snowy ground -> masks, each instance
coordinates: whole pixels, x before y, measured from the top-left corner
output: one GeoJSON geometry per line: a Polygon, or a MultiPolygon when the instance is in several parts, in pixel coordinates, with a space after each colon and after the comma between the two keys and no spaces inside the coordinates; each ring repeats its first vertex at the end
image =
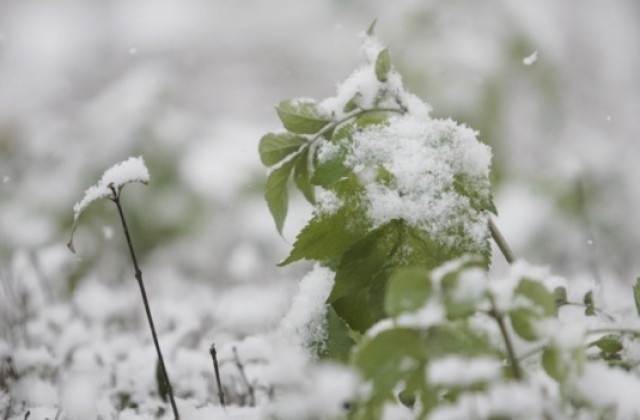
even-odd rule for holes
{"type": "MultiPolygon", "coordinates": [[[[524,6],[506,1],[456,2],[301,2],[137,0],[123,3],[49,2],[0,2],[0,372],[0,417],[39,419],[67,418],[140,419],[171,415],[157,390],[155,356],[114,205],[106,201],[91,205],[77,231],[75,256],[66,249],[73,219],[73,206],[108,167],[131,156],[144,156],[152,178],[148,186],[129,184],[122,195],[178,401],[183,418],[261,418],[274,413],[299,418],[299,409],[333,418],[355,386],[355,378],[339,366],[311,366],[300,335],[317,334],[318,302],[327,291],[328,275],[303,264],[288,269],[276,269],[310,210],[301,201],[294,206],[282,239],[276,232],[261,195],[265,176],[256,151],[259,136],[279,126],[273,106],[288,96],[328,97],[357,64],[358,34],[377,16],[379,36],[386,42],[409,88],[433,105],[434,113],[468,123],[493,147],[496,203],[500,214],[498,223],[517,253],[579,284],[595,284],[605,307],[628,315],[633,303],[628,287],[640,272],[637,251],[640,233],[637,163],[640,159],[640,6],[633,0],[606,3],[544,0],[524,6]],[[209,347],[214,342],[218,351],[229,408],[225,411],[219,406],[209,347]],[[255,391],[255,408],[234,357],[234,346],[255,391]]],[[[496,258],[493,270],[504,273],[504,263],[496,258]]]]}

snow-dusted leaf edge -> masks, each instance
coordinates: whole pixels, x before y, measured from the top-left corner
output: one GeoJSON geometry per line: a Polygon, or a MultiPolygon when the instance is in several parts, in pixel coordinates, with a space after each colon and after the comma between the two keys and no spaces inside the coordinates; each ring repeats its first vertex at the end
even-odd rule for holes
{"type": "Polygon", "coordinates": [[[118,163],[105,171],[98,183],[90,187],[86,190],[83,199],[73,206],[74,216],[74,220],[69,241],[66,246],[75,254],[75,249],[73,243],[73,238],[81,215],[91,203],[97,200],[104,198],[116,199],[123,186],[129,183],[135,182],[139,182],[147,185],[150,179],[150,175],[143,158],[139,157],[130,157],[126,160],[118,163]],[[116,195],[114,197],[114,189],[116,195]]]}

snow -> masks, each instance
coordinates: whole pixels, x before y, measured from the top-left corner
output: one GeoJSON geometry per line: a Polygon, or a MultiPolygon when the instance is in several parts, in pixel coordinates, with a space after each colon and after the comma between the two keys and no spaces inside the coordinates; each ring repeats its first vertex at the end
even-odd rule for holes
{"type": "Polygon", "coordinates": [[[593,404],[602,409],[612,409],[611,414],[611,418],[620,419],[628,419],[640,416],[640,401],[638,397],[640,390],[640,380],[637,376],[628,374],[624,371],[618,368],[612,368],[601,362],[596,363],[590,363],[585,366],[583,374],[578,380],[577,385],[577,391],[585,398],[593,404]]]}
{"type": "Polygon", "coordinates": [[[140,182],[144,184],[148,184],[150,178],[148,170],[142,157],[131,157],[126,160],[119,163],[106,170],[97,184],[88,188],[82,200],[74,205],[73,209],[74,213],[74,220],[77,220],[81,214],[92,202],[101,198],[112,197],[114,193],[111,189],[113,187],[118,193],[124,185],[133,182],[140,182]]]}
{"type": "Polygon", "coordinates": [[[336,212],[344,203],[337,195],[334,191],[321,188],[317,188],[316,191],[316,205],[315,210],[318,214],[325,215],[330,215],[336,212]]]}
{"type": "MultiPolygon", "coordinates": [[[[299,291],[306,265],[277,270],[273,265],[291,247],[276,234],[259,191],[264,180],[255,148],[260,135],[278,124],[272,107],[282,97],[306,94],[324,98],[332,83],[350,73],[358,40],[351,35],[368,24],[361,7],[346,7],[338,2],[285,0],[280,8],[266,2],[149,1],[93,3],[0,2],[2,20],[0,74],[0,165],[4,169],[0,193],[0,377],[8,381],[0,393],[0,418],[11,401],[10,420],[50,420],[84,410],[65,397],[97,387],[96,413],[104,419],[155,419],[160,408],[171,418],[155,389],[153,365],[155,358],[123,244],[105,240],[101,222],[82,230],[86,251],[82,259],[69,255],[59,237],[68,230],[68,212],[82,191],[106,168],[125,157],[143,155],[152,166],[154,181],[143,197],[127,196],[127,204],[162,342],[184,420],[266,418],[275,399],[296,391],[317,410],[312,379],[330,387],[308,364],[308,351],[290,350],[301,342],[295,335],[321,306],[310,305],[311,313],[300,314],[295,329],[280,324],[299,291]],[[224,386],[229,388],[230,404],[226,410],[219,407],[207,350],[213,340],[220,348],[224,386]],[[258,407],[239,406],[242,389],[230,353],[236,345],[250,380],[257,384],[258,407]],[[139,371],[145,378],[135,396],[137,407],[119,406],[117,392],[139,371]],[[19,379],[6,376],[9,355],[21,365],[19,379]],[[274,383],[278,385],[273,397],[266,390],[274,383]]],[[[640,59],[635,41],[640,36],[635,0],[577,6],[568,2],[367,2],[367,16],[382,16],[378,28],[388,42],[394,65],[403,71],[407,85],[437,107],[438,115],[453,115],[481,131],[480,138],[492,145],[498,170],[494,185],[500,217],[496,221],[519,257],[544,264],[567,278],[569,300],[580,302],[586,290],[595,289],[596,303],[624,325],[639,327],[629,283],[638,275],[637,240],[640,231],[637,126],[640,59]],[[543,77],[521,69],[532,45],[545,55],[543,77]],[[587,184],[584,206],[575,207],[573,187],[582,179],[587,184]],[[429,16],[430,25],[420,24],[417,16],[429,16]]],[[[476,418],[502,411],[513,417],[566,418],[557,384],[541,370],[533,356],[524,385],[507,382],[504,389],[488,388],[493,398],[463,399],[449,418],[476,418]]],[[[578,390],[609,417],[636,417],[637,374],[588,362],[578,390]]],[[[381,46],[371,46],[367,63],[324,104],[340,117],[344,105],[361,89],[360,105],[371,105],[376,83],[372,63],[381,46]]],[[[607,324],[603,316],[592,317],[582,326],[584,308],[561,307],[557,343],[567,333],[566,347],[579,342],[579,329],[607,324]]],[[[429,106],[403,90],[400,74],[392,70],[385,85],[417,120],[429,122],[429,106]]],[[[500,291],[500,307],[509,310],[514,275],[492,274],[488,287],[500,291]]],[[[311,210],[298,202],[291,202],[292,238],[311,210]]],[[[407,407],[386,403],[385,418],[416,418],[407,407]]],[[[640,361],[637,341],[626,336],[623,356],[640,361]]],[[[491,271],[507,271],[497,249],[491,271]]],[[[349,389],[347,375],[337,374],[336,390],[349,389]]],[[[328,398],[326,417],[335,413],[339,398],[328,398]]],[[[362,180],[373,180],[371,164],[359,171],[362,180]]],[[[583,409],[575,417],[598,418],[597,410],[583,409]]],[[[519,355],[525,346],[515,339],[519,355]]]]}
{"type": "Polygon", "coordinates": [[[427,382],[436,385],[456,387],[466,387],[477,384],[490,381],[499,377],[502,369],[501,362],[497,359],[485,357],[468,358],[457,356],[450,356],[443,358],[434,360],[429,363],[427,367],[427,382]]]}
{"type": "Polygon", "coordinates": [[[538,51],[534,51],[533,53],[526,57],[522,60],[524,65],[529,66],[533,65],[538,59],[538,51]]]}
{"type": "Polygon", "coordinates": [[[437,242],[453,248],[461,236],[450,233],[461,226],[464,238],[470,238],[477,248],[481,249],[487,237],[487,216],[484,211],[468,210],[468,198],[456,192],[453,187],[455,176],[477,177],[488,180],[479,189],[478,193],[486,196],[490,194],[488,182],[491,154],[489,147],[477,141],[475,132],[450,120],[425,120],[410,115],[399,117],[392,117],[387,125],[367,127],[355,133],[345,163],[359,173],[369,167],[383,167],[394,175],[393,185],[388,186],[377,183],[366,184],[367,215],[376,227],[395,219],[403,219],[411,225],[428,230],[437,242]]]}

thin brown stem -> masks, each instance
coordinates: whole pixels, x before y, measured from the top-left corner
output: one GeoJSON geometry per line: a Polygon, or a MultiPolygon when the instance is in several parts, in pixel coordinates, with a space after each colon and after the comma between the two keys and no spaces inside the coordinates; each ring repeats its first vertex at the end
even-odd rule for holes
{"type": "Polygon", "coordinates": [[[498,228],[494,222],[492,218],[489,218],[489,226],[492,238],[495,242],[508,263],[513,264],[516,260],[515,254],[513,252],[498,228]]]}
{"type": "Polygon", "coordinates": [[[120,196],[118,191],[112,186],[110,187],[113,193],[112,201],[116,204],[128,247],[135,271],[135,277],[138,283],[144,306],[146,315],[159,361],[162,374],[168,393],[175,420],[180,419],[171,384],[166,368],[164,359],[161,350],[151,311],[144,284],[141,270],[138,263],[128,228],[120,201],[120,196]]]}
{"type": "Polygon", "coordinates": [[[240,373],[242,379],[247,389],[249,396],[250,400],[249,402],[250,406],[255,406],[255,394],[254,387],[250,383],[247,378],[243,365],[240,360],[238,355],[237,348],[233,346],[234,359],[236,366],[240,373]]]}
{"type": "Polygon", "coordinates": [[[514,377],[517,381],[522,379],[522,374],[518,360],[514,350],[511,338],[504,321],[504,317],[502,315],[495,307],[495,303],[492,302],[493,309],[489,311],[489,315],[496,320],[500,330],[502,336],[505,343],[506,350],[514,377]]]}
{"type": "Polygon", "coordinates": [[[219,370],[219,366],[217,358],[217,354],[214,343],[212,344],[209,351],[212,358],[213,363],[216,382],[218,389],[218,396],[220,404],[224,407],[226,406],[225,402],[225,398],[223,390],[221,383],[219,370]]]}

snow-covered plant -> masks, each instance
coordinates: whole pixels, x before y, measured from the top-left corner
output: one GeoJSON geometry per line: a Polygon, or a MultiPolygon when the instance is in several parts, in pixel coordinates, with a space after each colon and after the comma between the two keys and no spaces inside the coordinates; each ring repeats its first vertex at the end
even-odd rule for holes
{"type": "Polygon", "coordinates": [[[150,178],[149,172],[142,157],[131,157],[127,160],[119,163],[108,169],[103,175],[97,184],[87,189],[82,200],[74,205],[74,219],[71,236],[67,246],[74,253],[73,237],[80,217],[90,204],[99,199],[107,198],[116,205],[131,258],[135,272],[135,277],[139,287],[146,315],[158,358],[156,369],[157,373],[158,391],[165,401],[169,399],[176,420],[180,418],[158,339],[142,276],[142,272],[139,266],[128,227],[121,204],[121,194],[124,186],[133,182],[140,182],[147,185],[150,178]]]}
{"type": "MultiPolygon", "coordinates": [[[[566,282],[516,260],[489,216],[495,212],[489,181],[491,150],[477,139],[476,132],[451,120],[430,118],[430,107],[404,89],[400,75],[391,64],[389,51],[374,37],[372,27],[364,34],[363,51],[367,62],[338,86],[337,95],[319,102],[308,99],[282,101],[276,109],[285,130],[263,136],[258,147],[263,164],[271,169],[264,194],[278,231],[282,231],[287,212],[290,179],[314,207],[312,217],[299,234],[288,257],[279,265],[286,265],[299,260],[314,260],[335,271],[335,282],[327,300],[326,343],[319,347],[319,355],[349,362],[360,374],[365,384],[348,411],[353,418],[409,417],[424,418],[549,418],[584,415],[640,415],[617,405],[615,398],[593,400],[586,384],[597,371],[613,380],[624,373],[609,370],[611,365],[635,366],[621,357],[625,338],[638,336],[638,330],[615,326],[613,318],[595,307],[592,291],[585,294],[580,302],[567,298],[566,282]],[[488,279],[492,236],[513,269],[505,279],[488,279]],[[583,305],[584,317],[570,322],[559,315],[561,307],[583,305]]],[[[638,382],[638,377],[629,374],[626,380],[638,382]]]]}

